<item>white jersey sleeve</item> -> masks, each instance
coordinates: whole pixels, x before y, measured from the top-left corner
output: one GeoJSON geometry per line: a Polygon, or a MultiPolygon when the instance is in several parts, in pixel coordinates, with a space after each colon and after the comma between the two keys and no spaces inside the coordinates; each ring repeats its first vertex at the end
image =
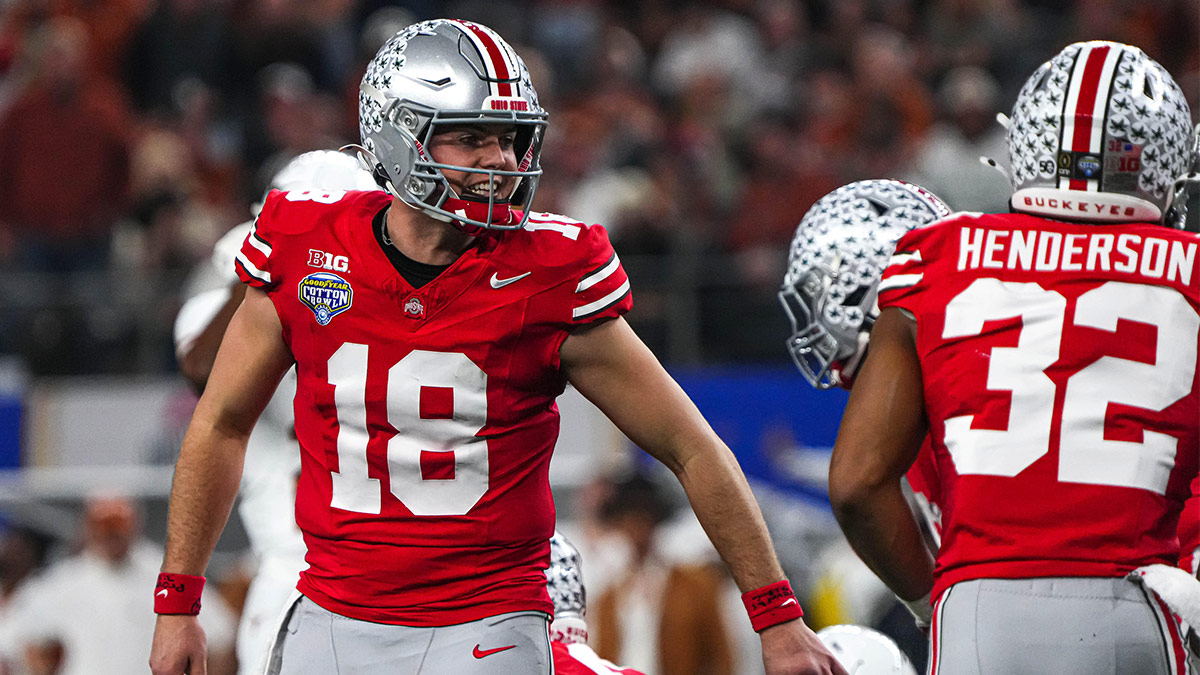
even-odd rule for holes
{"type": "Polygon", "coordinates": [[[184,302],[176,318],[174,326],[174,342],[177,356],[182,356],[190,350],[193,343],[215,317],[229,299],[233,285],[239,281],[234,264],[234,260],[251,226],[251,221],[234,227],[216,242],[212,255],[193,270],[185,284],[184,302]]]}

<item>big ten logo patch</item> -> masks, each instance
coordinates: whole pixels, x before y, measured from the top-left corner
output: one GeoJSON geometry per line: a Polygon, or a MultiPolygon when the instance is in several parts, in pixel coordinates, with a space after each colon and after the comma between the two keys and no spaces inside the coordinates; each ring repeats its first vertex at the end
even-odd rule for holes
{"type": "Polygon", "coordinates": [[[310,266],[333,271],[344,272],[348,272],[349,265],[347,256],[341,255],[334,255],[327,252],[314,249],[310,249],[309,254],[308,265],[310,266]]]}

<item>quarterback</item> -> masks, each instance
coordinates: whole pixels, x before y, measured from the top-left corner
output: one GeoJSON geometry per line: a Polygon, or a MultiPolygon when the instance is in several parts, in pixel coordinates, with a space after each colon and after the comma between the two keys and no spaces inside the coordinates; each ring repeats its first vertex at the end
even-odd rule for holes
{"type": "Polygon", "coordinates": [[[552,661],[547,622],[553,610],[544,577],[555,520],[547,469],[560,424],[555,399],[569,382],[607,414],[625,435],[673,470],[741,589],[770,673],[844,673],[808,627],[778,564],[759,511],[732,454],[621,316],[631,308],[629,281],[602,227],[530,210],[542,170],[540,152],[547,121],[522,60],[498,34],[477,23],[439,19],[409,26],[386,43],[368,66],[359,90],[360,155],[384,191],[272,192],[236,259],[238,275],[250,288],[231,321],[176,465],[151,667],[156,675],[205,672],[195,593],[236,491],[247,435],[284,372],[296,365],[295,427],[301,458],[295,516],[308,550],[296,597],[279,625],[268,673],[550,673],[552,661]]]}
{"type": "Polygon", "coordinates": [[[881,312],[842,423],[830,468],[830,497],[842,529],[865,562],[903,599],[934,598],[930,674],[1027,674],[1189,673],[1178,620],[1132,572],[1144,566],[1178,564],[1180,512],[1198,471],[1200,276],[1195,271],[1196,235],[1178,230],[1197,141],[1183,93],[1165,69],[1132,46],[1100,41],[1071,44],[1032,74],[1017,97],[1008,130],[1011,214],[958,214],[902,236],[878,287],[881,312]],[[936,560],[928,554],[898,486],[926,437],[931,440],[942,501],[943,538],[936,560]]]}

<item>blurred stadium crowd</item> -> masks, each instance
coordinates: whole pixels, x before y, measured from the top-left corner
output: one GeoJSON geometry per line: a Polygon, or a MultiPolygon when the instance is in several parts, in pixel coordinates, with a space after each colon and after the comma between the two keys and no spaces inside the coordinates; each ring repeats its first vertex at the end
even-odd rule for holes
{"type": "Polygon", "coordinates": [[[850,180],[889,176],[918,180],[961,210],[1004,210],[1008,191],[1002,176],[977,162],[981,154],[1002,160],[1002,131],[993,116],[1011,101],[1023,75],[1071,40],[1104,38],[1136,44],[1176,75],[1196,107],[1200,64],[1196,5],[1189,0],[1095,0],[1071,3],[1005,0],[831,0],[463,1],[386,3],[379,0],[8,0],[0,4],[0,282],[5,319],[0,325],[0,354],[18,354],[32,374],[167,373],[175,368],[169,333],[185,271],[208,253],[217,237],[242,219],[272,173],[299,152],[357,141],[356,90],[365,63],[392,32],[414,20],[449,15],[481,21],[507,36],[525,56],[552,120],[536,207],[607,226],[639,292],[633,325],[667,363],[782,361],[783,322],[772,297],[795,223],[817,197],[850,180]]]}

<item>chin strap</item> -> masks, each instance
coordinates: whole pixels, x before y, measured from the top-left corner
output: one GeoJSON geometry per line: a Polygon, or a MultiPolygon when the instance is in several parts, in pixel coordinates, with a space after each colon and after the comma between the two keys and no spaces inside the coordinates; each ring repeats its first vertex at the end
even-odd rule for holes
{"type": "Polygon", "coordinates": [[[848,388],[852,385],[858,368],[863,361],[866,355],[869,342],[869,331],[863,330],[858,333],[857,340],[858,344],[855,353],[850,356],[837,371],[837,375],[839,379],[839,385],[848,388]]]}
{"type": "MultiPolygon", "coordinates": [[[[521,215],[520,211],[511,209],[508,202],[495,202],[479,201],[454,197],[447,197],[442,206],[447,211],[471,220],[490,223],[494,225],[509,226],[519,222],[521,215]]],[[[478,236],[488,229],[478,225],[474,225],[458,220],[450,220],[451,224],[462,231],[473,236],[478,236]]]]}

